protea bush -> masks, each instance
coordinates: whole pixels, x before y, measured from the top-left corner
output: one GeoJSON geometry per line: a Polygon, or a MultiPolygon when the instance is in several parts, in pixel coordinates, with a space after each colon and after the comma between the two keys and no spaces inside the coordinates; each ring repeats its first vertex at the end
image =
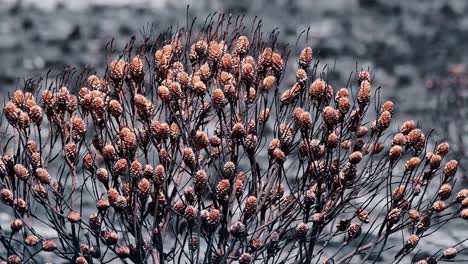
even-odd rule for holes
{"type": "Polygon", "coordinates": [[[67,70],[53,82],[30,82],[12,93],[4,108],[3,126],[6,132],[3,140],[0,173],[2,209],[10,218],[11,226],[1,225],[2,260],[11,263],[183,263],[371,263],[379,262],[430,263],[453,259],[463,249],[461,240],[429,254],[423,250],[427,242],[439,238],[449,227],[449,223],[468,218],[468,191],[455,186],[458,162],[446,159],[450,147],[446,142],[430,148],[425,134],[412,119],[397,126],[390,123],[396,111],[391,101],[381,101],[371,73],[363,70],[353,73],[348,83],[331,84],[324,67],[320,65],[311,47],[305,47],[291,63],[296,64],[296,72],[285,71],[288,52],[277,47],[275,33],[266,39],[258,29],[250,33],[240,22],[226,19],[209,25],[197,33],[190,27],[138,45],[134,42],[112,61],[104,73],[74,75],[67,70]],[[280,84],[283,78],[296,80],[292,85],[280,84]]]}

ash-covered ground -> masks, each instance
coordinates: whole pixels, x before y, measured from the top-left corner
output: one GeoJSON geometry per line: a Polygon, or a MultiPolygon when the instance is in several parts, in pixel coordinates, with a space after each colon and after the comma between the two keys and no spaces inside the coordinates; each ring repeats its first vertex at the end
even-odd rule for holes
{"type": "MultiPolygon", "coordinates": [[[[101,74],[110,58],[106,57],[106,45],[114,38],[117,51],[125,45],[133,35],[139,37],[144,29],[154,26],[155,32],[166,30],[169,26],[182,27],[186,22],[186,6],[190,3],[190,17],[196,16],[202,22],[209,13],[218,12],[246,15],[245,21],[252,21],[256,16],[262,19],[264,31],[269,32],[276,28],[280,31],[279,41],[283,45],[295,46],[299,34],[310,27],[308,44],[313,48],[323,64],[329,64],[335,70],[331,72],[336,87],[344,86],[351,72],[356,70],[356,64],[360,68],[369,68],[376,78],[375,83],[381,86],[383,99],[393,100],[396,104],[398,121],[410,118],[429,121],[420,124],[426,129],[434,128],[442,130],[447,128],[437,127],[437,121],[427,116],[435,106],[427,104],[437,91],[426,89],[426,81],[442,74],[449,65],[468,63],[468,49],[463,48],[468,41],[468,0],[443,1],[439,0],[412,1],[402,0],[387,1],[383,0],[261,0],[257,1],[245,0],[228,1],[210,0],[188,2],[167,0],[151,1],[138,0],[129,5],[124,0],[99,1],[98,5],[89,0],[75,1],[69,4],[54,0],[36,2],[32,0],[19,1],[3,0],[0,6],[0,90],[5,96],[16,87],[20,87],[24,79],[44,77],[48,70],[52,70],[51,76],[69,66],[80,69],[91,65],[101,74]]],[[[446,245],[447,238],[424,242],[433,245],[435,250],[446,245]]],[[[451,237],[464,235],[447,234],[451,237]]]]}

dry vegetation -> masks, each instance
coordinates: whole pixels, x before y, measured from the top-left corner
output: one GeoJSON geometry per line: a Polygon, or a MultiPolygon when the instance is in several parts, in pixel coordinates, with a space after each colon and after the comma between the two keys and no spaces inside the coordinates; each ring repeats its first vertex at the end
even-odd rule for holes
{"type": "Polygon", "coordinates": [[[345,88],[332,87],[309,46],[304,48],[298,57],[294,84],[288,89],[280,86],[289,53],[277,49],[275,33],[265,40],[259,26],[247,31],[239,19],[220,18],[208,22],[199,35],[184,29],[156,39],[145,39],[141,46],[131,42],[118,59],[111,62],[105,75],[74,75],[68,70],[53,83],[33,82],[14,92],[3,109],[9,133],[0,162],[1,198],[13,220],[10,227],[2,227],[0,239],[4,252],[1,258],[9,263],[41,263],[45,260],[68,263],[243,263],[371,263],[380,261],[383,254],[388,261],[411,263],[432,263],[453,259],[462,248],[452,244],[428,257],[419,255],[417,249],[455,219],[468,219],[468,188],[456,192],[454,185],[458,161],[445,159],[450,147],[444,142],[433,149],[427,149],[427,138],[412,120],[403,123],[397,132],[390,130],[394,107],[391,101],[382,102],[369,72],[361,71],[354,74],[345,88]]]}

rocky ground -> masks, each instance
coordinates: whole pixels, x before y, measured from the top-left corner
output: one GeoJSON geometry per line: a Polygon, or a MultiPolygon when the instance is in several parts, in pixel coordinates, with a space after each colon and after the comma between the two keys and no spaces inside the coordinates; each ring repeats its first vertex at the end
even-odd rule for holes
{"type": "MultiPolygon", "coordinates": [[[[383,86],[383,96],[396,102],[399,117],[432,120],[421,124],[427,129],[435,127],[438,122],[428,117],[436,106],[427,104],[437,91],[426,89],[426,81],[440,75],[449,65],[468,62],[468,50],[463,47],[468,41],[468,1],[460,0],[443,1],[437,0],[414,1],[400,0],[389,1],[379,0],[330,0],[324,1],[312,0],[238,0],[227,3],[217,0],[172,3],[168,0],[152,1],[138,0],[129,6],[122,0],[112,0],[100,5],[93,4],[91,0],[74,1],[70,4],[61,3],[57,0],[42,1],[38,4],[31,0],[20,1],[4,0],[0,8],[0,90],[4,96],[25,79],[43,77],[50,68],[54,74],[68,66],[80,68],[91,65],[101,72],[106,66],[105,46],[113,37],[117,47],[121,47],[134,35],[138,36],[140,31],[153,25],[157,31],[172,26],[181,26],[185,24],[186,5],[190,4],[190,14],[203,20],[207,14],[215,11],[236,14],[245,14],[247,22],[257,16],[262,18],[265,31],[270,31],[277,27],[281,33],[279,38],[282,43],[294,46],[300,32],[310,27],[310,44],[323,62],[334,66],[333,78],[338,86],[344,85],[350,73],[358,67],[370,68],[378,84],[383,86]]],[[[434,240],[435,248],[441,246],[434,240]]]]}

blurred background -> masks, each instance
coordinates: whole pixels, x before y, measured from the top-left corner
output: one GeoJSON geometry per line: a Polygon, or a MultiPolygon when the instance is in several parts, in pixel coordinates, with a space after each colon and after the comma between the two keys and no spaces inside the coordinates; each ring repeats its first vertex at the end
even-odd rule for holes
{"type": "MultiPolygon", "coordinates": [[[[232,1],[210,0],[186,1],[156,0],[113,0],[101,1],[85,0],[75,1],[39,0],[0,0],[0,90],[3,96],[16,87],[20,87],[25,79],[43,77],[51,69],[51,76],[69,66],[81,69],[90,65],[102,73],[106,66],[106,44],[113,39],[116,50],[122,49],[132,36],[141,37],[142,30],[152,27],[157,34],[171,26],[182,27],[186,22],[187,5],[190,5],[190,17],[197,17],[201,23],[208,14],[215,12],[245,15],[245,21],[253,21],[256,16],[262,19],[265,33],[277,28],[281,32],[278,39],[282,45],[295,46],[299,34],[310,27],[308,44],[312,47],[322,63],[330,65],[333,84],[337,88],[346,85],[349,75],[358,68],[369,68],[375,79],[374,83],[382,86],[382,97],[396,102],[397,123],[410,118],[419,120],[420,126],[427,131],[435,129],[432,135],[432,144],[447,140],[454,151],[453,158],[461,160],[462,171],[467,171],[463,161],[468,145],[466,120],[468,109],[468,75],[464,67],[468,62],[468,49],[464,48],[468,40],[468,0],[427,0],[421,1],[389,0],[238,0],[232,1]]],[[[437,248],[440,241],[432,241],[437,248]]],[[[467,184],[466,177],[461,177],[467,184]]]]}

